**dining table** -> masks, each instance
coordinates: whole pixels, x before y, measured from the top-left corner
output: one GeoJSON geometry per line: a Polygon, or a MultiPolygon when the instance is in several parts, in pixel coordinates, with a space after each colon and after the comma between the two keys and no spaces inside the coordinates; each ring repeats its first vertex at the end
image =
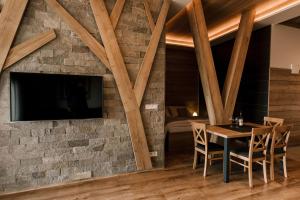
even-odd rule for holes
{"type": "Polygon", "coordinates": [[[223,164],[223,168],[224,182],[227,183],[230,181],[230,173],[229,169],[230,161],[230,153],[231,147],[230,145],[232,140],[240,138],[244,138],[251,137],[252,133],[252,128],[266,127],[263,125],[252,123],[244,123],[242,127],[237,124],[233,124],[217,125],[208,125],[206,131],[211,134],[220,137],[224,139],[224,143],[223,164]]]}

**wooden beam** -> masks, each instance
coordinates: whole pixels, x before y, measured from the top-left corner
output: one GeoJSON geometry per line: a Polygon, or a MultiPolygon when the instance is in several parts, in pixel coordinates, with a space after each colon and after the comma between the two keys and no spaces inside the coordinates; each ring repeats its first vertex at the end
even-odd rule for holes
{"type": "Polygon", "coordinates": [[[170,8],[171,1],[169,0],[164,0],[157,22],[152,34],[146,53],[139,71],[137,77],[134,87],[134,91],[139,105],[140,106],[142,101],[147,84],[151,70],[157,50],[158,46],[164,27],[169,8],[170,8]]]}
{"type": "Polygon", "coordinates": [[[15,0],[6,0],[6,1],[3,8],[1,12],[0,23],[0,74],[1,72],[13,41],[17,30],[28,2],[28,0],[21,0],[23,1],[15,0]]]}
{"type": "Polygon", "coordinates": [[[192,30],[196,53],[197,60],[201,78],[202,85],[209,117],[210,122],[212,125],[217,124],[223,124],[223,107],[221,95],[214,63],[211,49],[205,20],[203,10],[202,4],[200,0],[193,0],[193,3],[188,6],[187,8],[190,24],[192,30]]]}
{"type": "Polygon", "coordinates": [[[110,64],[107,58],[106,53],[104,48],[87,30],[74,18],[55,0],[46,0],[47,2],[57,14],[61,15],[60,16],[64,21],[64,22],[68,24],[72,30],[78,34],[81,39],[89,48],[100,60],[109,70],[110,68],[110,64]]]}
{"type": "Polygon", "coordinates": [[[56,38],[56,35],[53,29],[44,33],[42,33],[38,35],[33,38],[26,41],[18,45],[10,50],[4,65],[3,70],[7,69],[8,68],[12,65],[20,60],[38,49],[56,38]]]}
{"type": "Polygon", "coordinates": [[[103,41],[105,47],[107,51],[107,55],[109,60],[111,64],[111,69],[117,85],[119,91],[126,115],[132,142],[134,154],[135,156],[137,169],[142,170],[151,169],[152,165],[144,129],[142,120],[138,104],[130,81],[125,63],[120,49],[117,40],[115,33],[103,0],[90,0],[91,5],[96,21],[97,25],[103,41]]]}
{"type": "Polygon", "coordinates": [[[112,24],[114,28],[115,29],[119,21],[119,19],[120,17],[125,4],[125,0],[117,0],[113,9],[111,13],[110,18],[112,24]]]}
{"type": "Polygon", "coordinates": [[[151,13],[151,10],[149,5],[148,0],[144,0],[144,3],[145,11],[148,21],[151,31],[153,32],[155,27],[155,23],[153,19],[153,17],[151,13]]]}
{"type": "Polygon", "coordinates": [[[236,39],[231,57],[225,82],[222,95],[223,101],[225,108],[225,120],[229,120],[232,117],[234,110],[238,93],[241,80],[245,62],[252,31],[256,12],[255,9],[251,9],[242,13],[242,15],[236,39]]]}

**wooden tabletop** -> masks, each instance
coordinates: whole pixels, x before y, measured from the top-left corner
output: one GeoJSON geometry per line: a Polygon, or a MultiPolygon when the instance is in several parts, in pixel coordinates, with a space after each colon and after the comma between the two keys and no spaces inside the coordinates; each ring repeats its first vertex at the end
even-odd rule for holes
{"type": "MultiPolygon", "coordinates": [[[[207,132],[224,138],[238,138],[247,137],[251,136],[252,132],[251,131],[247,132],[241,132],[232,130],[215,125],[208,125],[207,128],[207,132]]],[[[258,124],[252,123],[245,123],[245,125],[260,127],[264,127],[266,126],[258,124]]]]}

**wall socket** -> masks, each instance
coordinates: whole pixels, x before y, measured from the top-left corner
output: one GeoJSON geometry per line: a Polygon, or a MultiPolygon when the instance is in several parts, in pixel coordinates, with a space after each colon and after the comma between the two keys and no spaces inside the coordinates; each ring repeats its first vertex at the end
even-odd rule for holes
{"type": "Polygon", "coordinates": [[[154,152],[150,152],[150,157],[157,157],[158,156],[158,152],[156,151],[152,151],[154,152]]]}
{"type": "Polygon", "coordinates": [[[158,104],[146,104],[145,107],[146,110],[158,110],[158,104]]]}

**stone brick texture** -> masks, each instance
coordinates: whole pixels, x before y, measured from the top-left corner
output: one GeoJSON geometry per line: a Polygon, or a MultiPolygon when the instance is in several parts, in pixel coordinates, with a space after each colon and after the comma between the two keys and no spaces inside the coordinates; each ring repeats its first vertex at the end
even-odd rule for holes
{"type": "MultiPolygon", "coordinates": [[[[40,33],[54,28],[58,38],[17,63],[11,68],[2,73],[0,81],[0,191],[4,192],[25,190],[60,183],[64,183],[83,178],[109,176],[122,173],[127,173],[136,171],[135,161],[128,127],[120,97],[113,76],[83,43],[80,39],[43,0],[30,0],[26,10],[13,45],[14,46],[40,33]],[[100,119],[20,122],[10,122],[10,71],[44,73],[92,75],[104,76],[104,118],[100,119]]],[[[163,35],[159,45],[152,71],[141,108],[142,116],[150,151],[157,151],[159,156],[152,159],[154,167],[160,168],[164,166],[164,105],[165,73],[165,44],[163,35]],[[151,103],[159,104],[159,110],[145,110],[145,105],[151,103]]],[[[130,77],[133,85],[150,40],[151,34],[145,14],[142,0],[126,0],[125,6],[116,30],[118,41],[127,66],[130,77]]],[[[101,40],[88,0],[58,0],[100,43],[101,40]]],[[[154,18],[157,19],[162,2],[161,0],[150,1],[154,18]]],[[[107,7],[110,13],[115,3],[115,0],[105,0],[107,7]]]]}

